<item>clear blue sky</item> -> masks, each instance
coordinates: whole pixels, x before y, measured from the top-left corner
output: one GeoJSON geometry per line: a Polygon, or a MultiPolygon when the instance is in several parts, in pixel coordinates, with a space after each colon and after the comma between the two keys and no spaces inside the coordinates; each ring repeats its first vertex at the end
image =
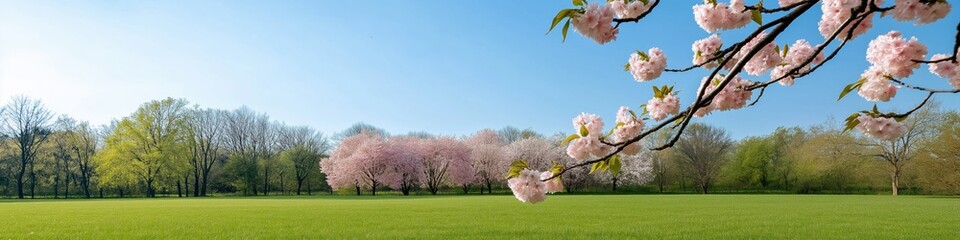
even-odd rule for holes
{"type": "MultiPolygon", "coordinates": [[[[569,120],[582,111],[602,114],[609,123],[620,105],[636,107],[652,97],[651,84],[678,84],[682,104],[688,105],[705,71],[666,75],[651,83],[636,83],[622,68],[632,50],[661,47],[669,57],[668,68],[689,66],[692,41],[709,35],[695,25],[690,8],[695,1],[667,1],[640,24],[624,24],[617,42],[601,46],[572,32],[566,43],[561,43],[559,34],[544,35],[555,12],[569,5],[569,1],[460,1],[432,2],[386,1],[3,1],[0,5],[0,100],[20,93],[44,100],[51,110],[98,124],[130,114],[144,101],[170,96],[185,98],[200,106],[231,109],[245,104],[288,124],[310,125],[326,133],[337,132],[360,120],[397,133],[424,131],[440,134],[468,134],[483,128],[497,128],[508,125],[549,133],[573,131],[569,120]]],[[[834,100],[843,86],[855,80],[868,64],[864,57],[867,41],[894,28],[927,43],[932,53],[949,52],[959,11],[955,10],[944,20],[918,28],[888,18],[876,19],[874,29],[857,39],[826,67],[791,87],[772,86],[757,106],[739,111],[716,113],[701,120],[727,128],[735,138],[768,133],[779,126],[811,125],[873,106],[855,94],[838,103],[834,100]]],[[[820,10],[813,10],[777,41],[782,45],[804,37],[815,43],[823,40],[815,28],[820,10]]],[[[906,109],[921,100],[919,94],[902,88],[894,103],[880,104],[883,109],[906,109]]],[[[939,88],[948,88],[946,81],[929,74],[925,67],[909,81],[939,88]]],[[[958,96],[939,96],[945,107],[957,109],[958,96]]],[[[744,35],[746,30],[721,33],[727,42],[744,35]]]]}

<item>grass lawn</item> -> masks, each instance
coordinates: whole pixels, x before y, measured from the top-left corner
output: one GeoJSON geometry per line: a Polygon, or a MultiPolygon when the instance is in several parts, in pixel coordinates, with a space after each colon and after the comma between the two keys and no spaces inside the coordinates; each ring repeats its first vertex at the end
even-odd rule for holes
{"type": "Polygon", "coordinates": [[[0,200],[0,239],[43,238],[72,238],[101,239],[105,238],[148,239],[162,238],[221,239],[255,238],[259,239],[298,238],[320,239],[411,238],[461,238],[584,239],[665,238],[838,239],[960,239],[960,198],[953,197],[832,195],[673,195],[561,195],[550,196],[546,202],[534,205],[520,203],[511,196],[366,197],[336,196],[312,197],[172,199],[70,200],[0,200]]]}

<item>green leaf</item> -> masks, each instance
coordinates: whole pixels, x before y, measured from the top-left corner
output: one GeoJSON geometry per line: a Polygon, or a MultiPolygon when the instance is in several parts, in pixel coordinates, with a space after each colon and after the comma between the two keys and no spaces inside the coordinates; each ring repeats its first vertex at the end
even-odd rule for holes
{"type": "Polygon", "coordinates": [[[566,145],[570,142],[576,139],[580,138],[580,135],[576,134],[571,134],[562,141],[561,146],[565,146],[566,145]]]}
{"type": "Polygon", "coordinates": [[[584,5],[584,1],[582,0],[574,0],[572,1],[573,5],[578,6],[582,6],[584,5]]]}
{"type": "Polygon", "coordinates": [[[630,66],[629,61],[624,67],[624,71],[628,71],[630,70],[630,66]]]}
{"type": "Polygon", "coordinates": [[[656,98],[662,98],[663,95],[661,91],[657,86],[653,86],[654,96],[656,98]]]}
{"type": "MultiPolygon", "coordinates": [[[[633,110],[628,110],[628,111],[631,115],[634,118],[632,119],[636,119],[638,118],[637,116],[633,110]]],[[[647,109],[645,107],[645,103],[644,106],[641,107],[645,109],[643,110],[647,109]]]]}
{"type": "Polygon", "coordinates": [[[878,107],[877,104],[874,104],[873,109],[872,107],[872,112],[875,113],[879,113],[878,107]]]}
{"type": "Polygon", "coordinates": [[[586,125],[581,125],[580,131],[580,135],[583,136],[589,136],[589,130],[584,126],[586,125]]]}
{"type": "Polygon", "coordinates": [[[762,15],[760,11],[758,10],[752,10],[751,17],[751,19],[759,25],[762,25],[762,15]]]}
{"type": "Polygon", "coordinates": [[[855,113],[853,114],[847,118],[845,127],[842,133],[844,133],[855,128],[860,122],[858,118],[861,114],[855,113]]]}
{"type": "Polygon", "coordinates": [[[640,59],[643,61],[649,61],[649,57],[645,52],[637,50],[636,52],[640,55],[640,59]]]}
{"type": "Polygon", "coordinates": [[[649,0],[638,0],[641,2],[645,5],[649,4],[649,0]]]}
{"type": "Polygon", "coordinates": [[[547,33],[548,34],[552,31],[559,22],[565,18],[566,18],[570,17],[571,13],[577,9],[563,9],[558,12],[558,13],[554,18],[551,24],[550,28],[547,33]]]}
{"type": "Polygon", "coordinates": [[[789,45],[785,44],[783,48],[783,51],[782,56],[784,56],[785,57],[789,51],[789,45]]]}
{"type": "Polygon", "coordinates": [[[565,23],[562,29],[562,42],[565,42],[565,39],[567,35],[569,29],[570,23],[570,19],[568,19],[565,23]]]}
{"type": "Polygon", "coordinates": [[[611,163],[609,163],[609,167],[610,171],[613,176],[617,176],[620,172],[622,167],[622,160],[620,156],[618,155],[614,155],[616,156],[612,156],[608,161],[611,163]]]}
{"type": "Polygon", "coordinates": [[[553,166],[550,171],[551,173],[559,179],[562,177],[560,176],[556,176],[558,175],[562,172],[565,167],[561,164],[557,162],[553,161],[553,166]]]}
{"type": "Polygon", "coordinates": [[[838,101],[839,101],[852,91],[859,88],[866,80],[865,78],[860,78],[859,80],[853,83],[849,84],[845,86],[837,100],[838,101]]]}
{"type": "Polygon", "coordinates": [[[707,1],[710,5],[711,4],[715,6],[717,5],[717,1],[715,0],[709,0],[707,1]]]}
{"type": "Polygon", "coordinates": [[[528,164],[523,159],[519,159],[519,160],[512,162],[510,166],[510,169],[508,173],[507,179],[512,179],[510,178],[518,177],[523,170],[528,168],[528,164]]]}

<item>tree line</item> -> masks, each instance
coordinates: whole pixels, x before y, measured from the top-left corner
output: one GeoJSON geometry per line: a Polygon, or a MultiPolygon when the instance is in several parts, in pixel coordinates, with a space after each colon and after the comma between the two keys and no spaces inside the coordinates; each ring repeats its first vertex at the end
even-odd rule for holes
{"type": "MultiPolygon", "coordinates": [[[[513,161],[522,159],[536,169],[547,169],[555,164],[570,165],[580,162],[568,156],[562,143],[565,134],[544,135],[531,130],[511,127],[481,130],[467,136],[438,136],[423,132],[395,135],[369,124],[359,123],[329,137],[308,126],[287,125],[246,107],[230,110],[202,108],[182,99],[170,98],[146,102],[129,115],[99,127],[67,116],[55,116],[38,100],[18,95],[2,108],[2,143],[0,147],[0,195],[21,198],[48,197],[104,197],[207,196],[211,194],[261,195],[314,193],[375,194],[379,191],[393,191],[397,194],[437,194],[441,192],[474,194],[507,193],[505,175],[513,161]]],[[[935,105],[919,111],[905,123],[908,131],[895,141],[883,141],[835,128],[829,123],[806,128],[782,127],[770,134],[734,141],[724,129],[699,123],[693,124],[681,136],[675,147],[660,151],[644,151],[634,156],[624,156],[622,170],[616,175],[606,172],[590,174],[587,168],[572,169],[562,177],[565,192],[712,192],[737,191],[793,193],[868,193],[906,191],[910,193],[960,194],[960,114],[954,111],[940,111],[935,105]]],[[[643,143],[652,146],[670,139],[665,133],[643,143]]]]}
{"type": "Polygon", "coordinates": [[[268,115],[243,107],[232,110],[213,109],[190,105],[187,100],[170,98],[146,102],[129,115],[102,126],[94,126],[88,122],[76,120],[66,115],[56,116],[38,100],[17,95],[2,110],[2,143],[0,147],[0,194],[19,198],[43,196],[52,197],[156,196],[160,194],[175,194],[179,196],[207,196],[210,192],[254,195],[311,193],[317,190],[327,190],[324,174],[318,170],[319,162],[331,146],[329,139],[311,127],[290,125],[270,119],[268,115]]]}

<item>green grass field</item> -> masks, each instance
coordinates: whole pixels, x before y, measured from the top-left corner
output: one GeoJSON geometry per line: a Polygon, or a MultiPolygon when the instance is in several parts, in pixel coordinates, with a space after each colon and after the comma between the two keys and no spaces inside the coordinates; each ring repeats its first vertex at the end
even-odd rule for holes
{"type": "Polygon", "coordinates": [[[520,203],[510,196],[370,197],[331,196],[304,198],[243,198],[161,199],[0,201],[0,239],[43,238],[84,238],[88,239],[121,238],[261,239],[296,238],[324,239],[387,238],[460,238],[585,239],[663,238],[842,239],[955,239],[960,238],[960,197],[899,196],[763,195],[617,195],[582,196],[550,196],[546,202],[534,205],[520,203]]]}

